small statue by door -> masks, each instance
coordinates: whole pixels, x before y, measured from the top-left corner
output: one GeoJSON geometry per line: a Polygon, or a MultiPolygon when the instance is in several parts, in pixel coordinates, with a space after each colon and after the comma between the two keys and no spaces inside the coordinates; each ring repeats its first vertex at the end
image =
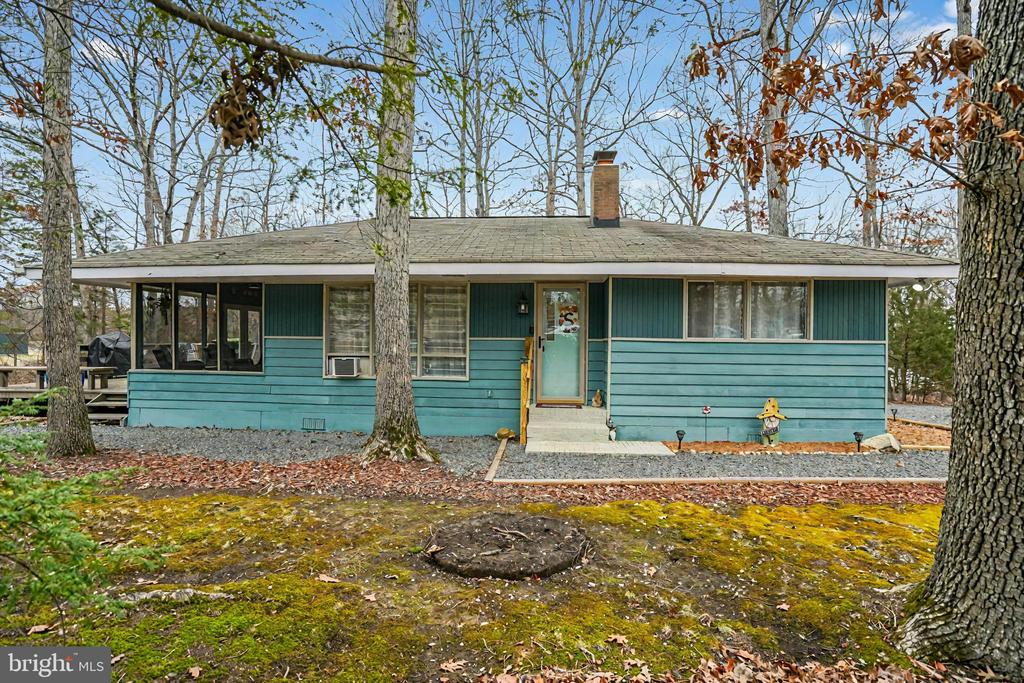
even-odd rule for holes
{"type": "Polygon", "coordinates": [[[762,444],[768,446],[777,446],[779,442],[781,421],[787,419],[781,412],[776,398],[768,398],[761,413],[757,414],[757,419],[762,420],[763,426],[761,433],[762,444]]]}

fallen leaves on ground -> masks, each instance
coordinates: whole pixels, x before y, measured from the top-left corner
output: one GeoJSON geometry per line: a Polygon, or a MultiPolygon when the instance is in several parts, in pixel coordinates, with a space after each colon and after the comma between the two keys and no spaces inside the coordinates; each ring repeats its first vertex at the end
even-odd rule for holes
{"type": "Polygon", "coordinates": [[[724,503],[803,506],[819,503],[843,502],[873,504],[943,503],[945,486],[941,484],[904,484],[739,482],[688,484],[638,484],[518,485],[487,482],[481,479],[457,476],[439,464],[405,463],[382,460],[364,466],[356,457],[346,455],[284,465],[216,460],[193,456],[148,455],[126,450],[105,450],[94,456],[52,461],[34,465],[51,477],[64,477],[122,468],[137,468],[126,476],[122,485],[134,490],[173,489],[233,491],[327,493],[376,498],[406,498],[474,502],[548,502],[570,505],[588,505],[619,500],[653,499],[665,502],[685,501],[708,506],[724,503]]]}
{"type": "Polygon", "coordinates": [[[920,681],[944,681],[959,683],[974,683],[983,679],[967,672],[952,673],[940,665],[932,666],[922,664],[914,671],[892,665],[868,667],[861,667],[847,660],[841,660],[833,664],[810,661],[800,664],[783,660],[771,661],[745,650],[723,647],[720,659],[703,660],[696,672],[688,679],[677,677],[670,673],[650,675],[641,661],[628,660],[627,666],[642,666],[641,674],[623,674],[601,671],[569,670],[558,668],[549,668],[535,674],[513,676],[507,673],[496,676],[487,674],[477,677],[477,683],[504,683],[513,681],[535,683],[637,683],[641,681],[656,683],[681,683],[687,680],[691,683],[914,683],[920,681]]]}
{"type": "Polygon", "coordinates": [[[949,448],[951,444],[951,432],[947,430],[910,424],[896,420],[888,419],[888,431],[893,434],[903,446],[932,446],[949,448]]]}

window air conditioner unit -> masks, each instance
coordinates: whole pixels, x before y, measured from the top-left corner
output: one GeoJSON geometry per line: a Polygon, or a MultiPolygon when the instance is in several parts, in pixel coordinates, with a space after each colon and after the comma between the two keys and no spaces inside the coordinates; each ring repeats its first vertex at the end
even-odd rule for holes
{"type": "Polygon", "coordinates": [[[340,377],[353,378],[359,376],[359,359],[351,357],[330,357],[328,364],[329,375],[333,377],[340,377]]]}

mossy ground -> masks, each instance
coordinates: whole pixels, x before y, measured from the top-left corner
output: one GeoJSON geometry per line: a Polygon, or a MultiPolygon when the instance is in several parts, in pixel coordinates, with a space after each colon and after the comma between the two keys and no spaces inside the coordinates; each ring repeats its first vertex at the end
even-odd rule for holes
{"type": "MultiPolygon", "coordinates": [[[[897,588],[924,578],[937,533],[939,506],[746,507],[722,512],[687,503],[625,502],[586,507],[522,506],[578,520],[593,540],[597,551],[582,568],[539,581],[466,580],[438,573],[417,553],[434,525],[496,507],[334,498],[198,494],[169,497],[110,496],[82,511],[97,533],[110,541],[174,547],[158,574],[119,577],[126,589],[142,580],[159,582],[143,589],[186,586],[229,593],[234,599],[187,603],[147,602],[120,615],[83,614],[74,623],[69,642],[110,646],[115,655],[124,654],[114,673],[122,680],[184,679],[189,666],[201,666],[203,680],[317,680],[350,681],[437,680],[442,661],[467,660],[463,672],[443,674],[455,680],[470,680],[481,671],[534,671],[549,664],[633,673],[639,659],[656,672],[688,670],[723,641],[772,655],[902,661],[888,643],[895,609],[905,594],[897,588]],[[316,579],[322,574],[338,579],[336,583],[316,579]],[[625,646],[608,638],[624,635],[625,646]]],[[[24,636],[26,626],[48,615],[21,615],[0,631],[2,644],[53,641],[53,635],[24,636]]]]}

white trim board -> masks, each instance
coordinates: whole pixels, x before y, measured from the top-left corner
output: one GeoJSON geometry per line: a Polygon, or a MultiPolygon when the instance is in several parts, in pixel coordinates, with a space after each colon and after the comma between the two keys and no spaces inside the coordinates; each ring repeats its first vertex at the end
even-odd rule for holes
{"type": "MultiPolygon", "coordinates": [[[[901,280],[907,281],[919,278],[950,279],[958,277],[959,266],[954,264],[920,265],[874,265],[743,263],[687,263],[665,262],[628,263],[606,262],[572,263],[540,262],[508,263],[452,263],[414,263],[410,265],[410,276],[419,276],[514,276],[548,278],[560,280],[598,276],[729,277],[851,278],[901,280]]],[[[74,267],[72,272],[75,282],[105,284],[137,281],[257,279],[267,281],[280,280],[319,282],[326,278],[373,277],[374,264],[257,264],[253,265],[178,265],[156,266],[74,267]]],[[[37,280],[41,278],[41,268],[33,267],[26,270],[27,277],[37,280]]]]}

